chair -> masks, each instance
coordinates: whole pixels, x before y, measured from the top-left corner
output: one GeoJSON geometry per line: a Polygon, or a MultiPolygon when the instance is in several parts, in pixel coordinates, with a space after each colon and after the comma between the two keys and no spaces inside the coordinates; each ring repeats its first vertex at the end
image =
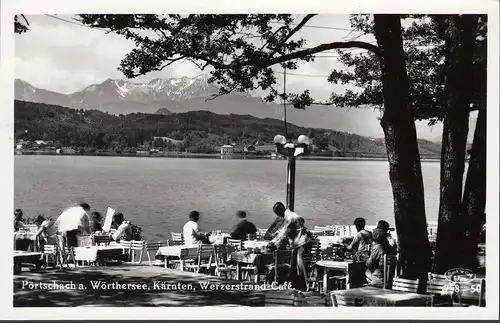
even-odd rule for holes
{"type": "Polygon", "coordinates": [[[122,247],[123,251],[123,255],[126,256],[126,260],[124,256],[124,259],[127,263],[128,262],[130,258],[131,254],[131,249],[132,245],[131,241],[120,241],[119,246],[122,247]]]}
{"type": "Polygon", "coordinates": [[[259,235],[255,234],[248,234],[246,238],[246,240],[260,240],[261,237],[259,235]]]}
{"type": "Polygon", "coordinates": [[[331,305],[334,307],[351,307],[362,306],[359,301],[358,303],[356,299],[354,299],[348,298],[341,294],[337,294],[336,295],[334,291],[330,292],[331,305]]]}
{"type": "Polygon", "coordinates": [[[206,269],[208,272],[212,266],[212,261],[214,257],[214,246],[212,245],[199,245],[197,251],[197,262],[193,264],[185,264],[184,267],[185,269],[192,270],[196,273],[200,273],[201,269],[206,269]]]}
{"type": "Polygon", "coordinates": [[[383,288],[386,289],[390,289],[392,284],[393,279],[395,276],[396,269],[397,263],[397,256],[393,255],[389,255],[385,254],[383,257],[383,288]]]}
{"type": "Polygon", "coordinates": [[[322,279],[319,274],[318,267],[316,267],[316,263],[321,260],[321,243],[318,241],[312,241],[311,253],[304,254],[303,258],[304,262],[308,267],[309,271],[309,277],[307,277],[307,291],[310,291],[311,289],[316,287],[316,289],[319,293],[321,291],[322,279]]]}
{"type": "Polygon", "coordinates": [[[485,279],[475,279],[471,281],[462,282],[458,282],[459,289],[456,293],[458,300],[460,307],[467,306],[474,306],[485,307],[485,279]]]}
{"type": "Polygon", "coordinates": [[[267,231],[267,229],[258,229],[257,233],[260,237],[264,237],[267,231]]]}
{"type": "Polygon", "coordinates": [[[290,250],[275,250],[274,253],[274,282],[278,282],[278,275],[279,265],[282,264],[290,264],[291,259],[292,255],[292,251],[290,250]]]}
{"type": "MultiPolygon", "coordinates": [[[[46,244],[43,248],[43,255],[45,258],[45,262],[48,267],[49,263],[49,259],[50,257],[53,262],[54,267],[57,267],[58,263],[59,263],[58,258],[58,250],[57,245],[53,245],[46,244]]],[[[62,269],[62,265],[61,263],[61,267],[62,269]]]]}
{"type": "Polygon", "coordinates": [[[396,290],[404,292],[417,293],[419,282],[418,278],[417,280],[404,279],[399,277],[395,277],[393,280],[392,286],[392,290],[396,290]]]}
{"type": "Polygon", "coordinates": [[[142,263],[145,241],[130,241],[131,245],[130,246],[130,259],[129,263],[134,264],[140,264],[142,263]],[[136,253],[136,251],[140,252],[139,257],[140,258],[136,261],[135,257],[136,253]]]}
{"type": "Polygon", "coordinates": [[[174,232],[171,233],[172,237],[172,241],[179,241],[183,242],[184,241],[183,234],[181,233],[172,233],[174,232]]]}
{"type": "Polygon", "coordinates": [[[106,246],[110,244],[111,240],[111,237],[106,235],[104,236],[94,236],[93,238],[95,246],[96,245],[102,245],[106,246]]]}
{"type": "Polygon", "coordinates": [[[229,265],[227,262],[228,257],[234,249],[234,247],[230,245],[214,245],[215,264],[215,275],[219,277],[223,274],[228,279],[227,275],[233,273],[231,272],[236,272],[236,265],[229,265]]]}
{"type": "Polygon", "coordinates": [[[443,275],[428,273],[427,288],[427,294],[431,295],[430,301],[431,301],[430,307],[449,307],[453,305],[453,297],[455,286],[453,283],[448,280],[448,278],[443,275]]]}
{"type": "MultiPolygon", "coordinates": [[[[154,265],[158,265],[163,266],[164,264],[165,263],[160,260],[156,258],[154,262],[152,261],[151,252],[156,252],[162,247],[167,245],[167,243],[163,242],[151,242],[149,243],[145,243],[146,255],[147,253],[148,261],[150,266],[154,265]]],[[[154,255],[153,258],[154,260],[154,255]]]]}
{"type": "Polygon", "coordinates": [[[227,239],[227,245],[229,245],[233,247],[236,251],[240,251],[242,249],[243,245],[242,241],[238,239],[227,239]]]}

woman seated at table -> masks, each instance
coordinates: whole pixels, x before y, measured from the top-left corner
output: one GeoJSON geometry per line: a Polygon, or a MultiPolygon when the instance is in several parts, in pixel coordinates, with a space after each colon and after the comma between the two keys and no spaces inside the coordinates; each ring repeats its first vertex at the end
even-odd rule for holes
{"type": "Polygon", "coordinates": [[[16,209],[14,212],[14,231],[16,232],[18,231],[25,226],[22,220],[23,216],[23,213],[21,209],[16,209]]]}
{"type": "Polygon", "coordinates": [[[103,230],[102,220],[102,216],[100,212],[92,212],[91,214],[90,221],[90,225],[91,233],[96,234],[101,234],[103,230]]]}
{"type": "Polygon", "coordinates": [[[387,239],[388,233],[384,230],[379,228],[375,228],[372,233],[373,242],[370,255],[366,262],[366,277],[368,284],[373,286],[382,287],[383,285],[384,265],[383,256],[387,254],[388,255],[394,255],[395,253],[394,248],[392,248],[387,239]]]}
{"type": "Polygon", "coordinates": [[[124,217],[122,213],[117,213],[112,217],[114,218],[114,222],[117,227],[116,231],[112,234],[111,235],[112,240],[118,242],[122,240],[125,241],[130,241],[132,238],[133,232],[132,234],[132,229],[131,225],[129,221],[125,221],[124,217]]]}

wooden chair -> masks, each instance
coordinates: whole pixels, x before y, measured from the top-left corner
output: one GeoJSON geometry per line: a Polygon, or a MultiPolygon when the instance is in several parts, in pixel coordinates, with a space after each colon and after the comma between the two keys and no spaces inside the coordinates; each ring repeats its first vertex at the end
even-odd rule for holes
{"type": "Polygon", "coordinates": [[[383,256],[383,288],[386,289],[390,289],[392,285],[393,278],[395,277],[396,268],[397,264],[397,256],[395,255],[387,255],[387,254],[383,256]]]}
{"type": "Polygon", "coordinates": [[[155,265],[159,266],[163,266],[164,262],[151,256],[151,252],[155,252],[155,255],[159,248],[168,245],[164,242],[151,242],[149,243],[145,243],[146,255],[147,253],[148,261],[150,266],[155,265]],[[150,260],[155,258],[155,261],[150,260]]]}
{"type": "Polygon", "coordinates": [[[344,295],[339,294],[335,294],[335,292],[333,291],[331,292],[330,293],[331,305],[334,307],[350,307],[363,306],[355,301],[357,300],[355,299],[346,298],[344,295]]]}
{"type": "Polygon", "coordinates": [[[234,249],[234,247],[230,245],[214,245],[215,264],[215,275],[219,277],[223,274],[227,278],[232,276],[232,272],[236,272],[236,265],[229,265],[227,262],[228,257],[234,249]]]}
{"type": "Polygon", "coordinates": [[[317,261],[321,261],[321,243],[318,241],[313,241],[312,243],[311,252],[303,255],[303,260],[306,266],[308,267],[309,277],[307,277],[307,292],[314,288],[319,292],[321,291],[322,279],[321,275],[319,273],[318,268],[316,265],[317,261]]]}
{"type": "Polygon", "coordinates": [[[45,262],[46,266],[49,266],[49,257],[52,261],[53,265],[53,267],[57,267],[59,263],[58,256],[58,249],[57,245],[53,245],[47,244],[43,246],[43,255],[45,258],[45,262]]]}
{"type": "Polygon", "coordinates": [[[458,282],[459,287],[456,293],[458,300],[459,306],[463,307],[464,306],[474,306],[485,307],[485,279],[475,279],[472,281],[462,282],[458,282]]]}
{"type": "Polygon", "coordinates": [[[185,269],[192,270],[196,273],[200,273],[201,269],[205,269],[205,270],[209,271],[212,266],[212,262],[214,258],[214,245],[199,245],[197,250],[197,254],[198,254],[196,263],[191,264],[189,263],[185,264],[184,267],[185,269]]]}
{"type": "Polygon", "coordinates": [[[120,241],[119,245],[121,246],[124,252],[123,253],[124,257],[123,258],[124,261],[128,262],[130,261],[131,253],[131,249],[132,245],[131,241],[120,241]]]}
{"type": "Polygon", "coordinates": [[[179,241],[183,242],[184,240],[183,234],[181,233],[172,233],[174,232],[171,233],[172,237],[172,241],[179,241]]]}
{"type": "Polygon", "coordinates": [[[246,240],[261,240],[261,237],[257,234],[248,234],[246,238],[246,240]]]}
{"type": "Polygon", "coordinates": [[[453,304],[453,295],[455,291],[454,284],[448,280],[448,278],[443,275],[428,273],[427,288],[427,293],[431,295],[430,302],[431,302],[430,307],[451,307],[453,304]]]}
{"type": "Polygon", "coordinates": [[[130,241],[131,245],[130,246],[130,256],[129,263],[134,264],[141,264],[142,262],[144,249],[145,241],[130,241]],[[136,261],[136,252],[140,253],[139,254],[139,257],[136,261]]]}
{"type": "Polygon", "coordinates": [[[275,250],[274,253],[274,281],[278,283],[278,273],[280,264],[290,264],[292,254],[292,250],[275,250]]]}
{"type": "Polygon", "coordinates": [[[238,239],[227,239],[227,244],[233,247],[236,251],[240,251],[242,249],[243,245],[242,241],[238,239]]]}
{"type": "Polygon", "coordinates": [[[404,279],[399,277],[395,277],[393,280],[392,286],[392,290],[396,290],[400,291],[413,293],[417,293],[419,282],[418,278],[417,280],[404,279]]]}
{"type": "Polygon", "coordinates": [[[109,245],[111,241],[111,237],[106,235],[102,236],[93,236],[94,244],[100,246],[98,245],[102,245],[106,246],[109,245]]]}

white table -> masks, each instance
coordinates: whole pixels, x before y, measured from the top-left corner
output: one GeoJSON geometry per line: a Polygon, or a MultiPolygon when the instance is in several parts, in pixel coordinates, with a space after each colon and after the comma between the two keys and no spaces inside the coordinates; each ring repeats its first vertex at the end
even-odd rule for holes
{"type": "Polygon", "coordinates": [[[324,260],[316,262],[316,265],[323,268],[323,283],[324,293],[328,292],[327,288],[328,286],[328,270],[334,270],[343,271],[346,275],[346,289],[350,289],[351,275],[354,273],[359,273],[364,272],[365,265],[363,262],[343,261],[337,261],[324,260]]]}
{"type": "Polygon", "coordinates": [[[249,248],[251,248],[256,249],[254,248],[264,249],[268,245],[270,241],[254,240],[246,240],[248,241],[243,241],[243,246],[248,249],[249,248]]]}
{"type": "Polygon", "coordinates": [[[168,268],[169,262],[169,258],[175,258],[180,259],[181,263],[181,272],[184,267],[183,263],[185,258],[196,258],[198,255],[198,245],[175,245],[177,246],[172,246],[160,247],[157,252],[156,256],[165,256],[165,268],[168,268]]]}
{"type": "Polygon", "coordinates": [[[104,265],[104,258],[117,258],[118,262],[121,262],[124,251],[123,246],[115,245],[110,245],[108,246],[100,246],[78,247],[74,248],[75,254],[75,261],[87,261],[104,265]]]}
{"type": "Polygon", "coordinates": [[[340,244],[343,238],[351,238],[353,237],[343,236],[317,236],[318,241],[321,243],[321,247],[322,249],[326,249],[328,247],[333,244],[340,244]]]}

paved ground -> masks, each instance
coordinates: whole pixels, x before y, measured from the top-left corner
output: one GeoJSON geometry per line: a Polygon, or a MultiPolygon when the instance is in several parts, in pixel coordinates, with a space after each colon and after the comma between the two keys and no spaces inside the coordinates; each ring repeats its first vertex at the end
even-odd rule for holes
{"type": "MultiPolygon", "coordinates": [[[[49,269],[36,272],[24,271],[18,275],[14,276],[14,307],[116,306],[221,306],[272,306],[274,300],[282,306],[292,306],[297,295],[289,290],[256,291],[256,285],[212,276],[172,270],[153,266],[122,265],[116,266],[71,268],[67,270],[49,269]]],[[[313,295],[306,306],[322,306],[325,301],[323,296],[313,295]]]]}

